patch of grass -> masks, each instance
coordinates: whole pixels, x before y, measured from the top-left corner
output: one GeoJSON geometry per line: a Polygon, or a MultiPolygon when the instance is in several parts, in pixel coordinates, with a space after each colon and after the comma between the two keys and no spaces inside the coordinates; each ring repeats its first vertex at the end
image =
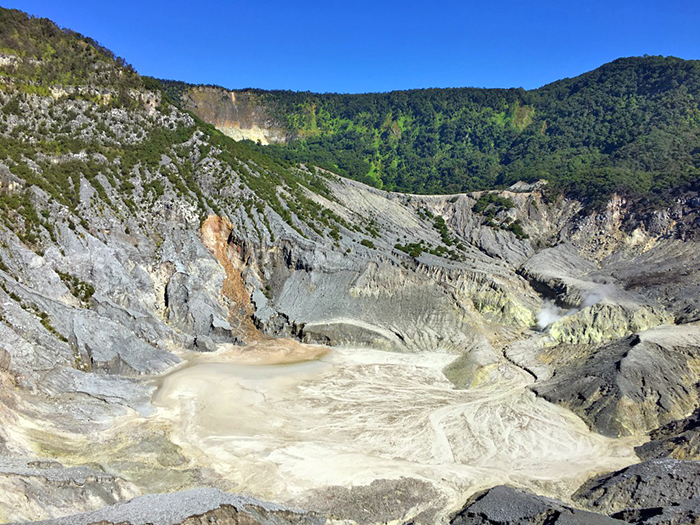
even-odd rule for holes
{"type": "Polygon", "coordinates": [[[371,240],[367,239],[362,239],[360,242],[360,244],[368,248],[373,249],[375,248],[375,246],[373,242],[371,240]]]}

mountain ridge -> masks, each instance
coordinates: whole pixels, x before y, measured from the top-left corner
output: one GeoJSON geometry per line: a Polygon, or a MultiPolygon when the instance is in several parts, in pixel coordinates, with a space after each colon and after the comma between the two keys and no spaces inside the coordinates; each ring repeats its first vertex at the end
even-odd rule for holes
{"type": "Polygon", "coordinates": [[[250,90],[232,91],[212,86],[194,86],[163,80],[164,91],[186,108],[225,131],[235,129],[239,140],[247,124],[230,117],[238,111],[235,104],[219,94],[235,93],[247,100],[254,100],[258,130],[271,129],[271,141],[263,137],[263,143],[274,143],[267,153],[279,158],[299,162],[309,162],[378,187],[410,193],[450,193],[505,187],[519,180],[548,179],[557,190],[585,201],[600,204],[617,191],[637,200],[669,200],[668,191],[697,179],[700,159],[696,146],[699,131],[700,63],[671,57],[635,57],[618,59],[577,77],[559,80],[534,90],[513,89],[455,88],[423,89],[363,94],[318,94],[307,92],[250,90]],[[226,105],[230,107],[228,120],[213,115],[226,105]]]}
{"type": "Polygon", "coordinates": [[[564,77],[546,83],[538,87],[526,89],[522,87],[489,87],[465,86],[427,87],[394,89],[386,91],[370,91],[353,93],[347,92],[325,92],[309,90],[295,90],[279,88],[266,89],[249,86],[241,88],[230,88],[221,84],[188,82],[172,78],[161,78],[148,75],[144,76],[165,84],[179,84],[186,88],[199,87],[217,88],[228,91],[239,92],[268,93],[290,93],[328,96],[359,97],[365,95],[382,95],[398,93],[411,93],[425,91],[454,91],[458,90],[497,91],[507,91],[530,92],[542,90],[556,84],[573,80],[595,73],[610,66],[634,61],[659,59],[692,63],[700,62],[700,59],[687,59],[670,55],[631,55],[629,56],[622,56],[606,62],[595,68],[571,77],[564,77]]]}

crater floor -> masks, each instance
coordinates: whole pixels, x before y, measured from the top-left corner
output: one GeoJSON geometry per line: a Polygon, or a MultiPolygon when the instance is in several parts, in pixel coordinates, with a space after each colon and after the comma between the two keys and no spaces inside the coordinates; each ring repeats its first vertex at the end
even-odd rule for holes
{"type": "Polygon", "coordinates": [[[445,512],[458,508],[471,493],[504,482],[563,499],[591,475],[624,467],[638,461],[632,448],[637,442],[611,439],[595,434],[574,414],[535,396],[527,387],[532,378],[505,361],[492,371],[492,379],[466,390],[456,390],[441,372],[456,356],[438,353],[400,354],[368,349],[326,349],[278,341],[247,348],[229,347],[214,353],[188,355],[184,364],[160,378],[152,401],[157,408],[148,418],[156,425],[170,427],[170,437],[198,467],[212,469],[233,483],[239,492],[290,504],[303,504],[330,487],[367,485],[376,480],[412,479],[431,484],[440,495],[419,504],[425,509],[438,503],[445,512]]]}

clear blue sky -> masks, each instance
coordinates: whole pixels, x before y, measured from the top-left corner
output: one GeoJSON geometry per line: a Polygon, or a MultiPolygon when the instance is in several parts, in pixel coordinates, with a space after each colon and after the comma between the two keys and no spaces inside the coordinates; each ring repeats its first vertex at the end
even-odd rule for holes
{"type": "Polygon", "coordinates": [[[668,55],[700,60],[700,0],[484,0],[480,1],[346,0],[234,0],[184,1],[6,0],[2,5],[54,20],[59,25],[89,35],[131,63],[142,74],[191,82],[217,84],[232,88],[250,87],[350,93],[428,87],[515,87],[534,88],[560,78],[575,76],[624,55],[668,55]]]}

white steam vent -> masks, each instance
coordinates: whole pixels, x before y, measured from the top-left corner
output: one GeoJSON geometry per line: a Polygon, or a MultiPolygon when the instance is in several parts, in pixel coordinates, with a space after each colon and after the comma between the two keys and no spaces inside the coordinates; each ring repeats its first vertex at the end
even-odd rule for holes
{"type": "Polygon", "coordinates": [[[615,288],[609,285],[601,285],[593,289],[582,292],[582,301],[580,306],[566,310],[556,305],[553,300],[545,300],[544,306],[538,315],[537,324],[537,329],[543,331],[549,326],[563,317],[574,314],[587,307],[593,306],[609,296],[615,288]]]}

